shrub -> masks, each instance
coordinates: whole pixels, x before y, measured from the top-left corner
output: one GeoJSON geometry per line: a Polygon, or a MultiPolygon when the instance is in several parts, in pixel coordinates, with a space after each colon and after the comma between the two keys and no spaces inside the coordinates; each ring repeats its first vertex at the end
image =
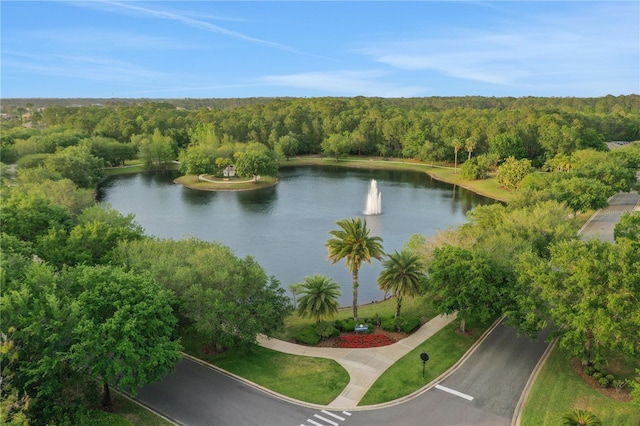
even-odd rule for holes
{"type": "Polygon", "coordinates": [[[340,334],[340,331],[335,327],[333,323],[324,321],[319,323],[315,327],[315,332],[322,338],[326,338],[336,336],[340,334]]]}
{"type": "Polygon", "coordinates": [[[615,379],[614,375],[610,374],[606,374],[605,377],[605,378],[610,381],[608,382],[613,382],[615,379]]]}
{"type": "Polygon", "coordinates": [[[384,331],[395,332],[396,330],[395,318],[386,318],[381,320],[381,324],[380,326],[384,331]]]}
{"type": "Polygon", "coordinates": [[[313,346],[317,345],[320,341],[320,336],[316,333],[315,326],[311,326],[304,329],[299,333],[295,336],[295,340],[299,343],[313,346]]]}
{"type": "Polygon", "coordinates": [[[624,388],[626,383],[625,382],[624,380],[616,379],[614,380],[612,380],[612,385],[615,389],[619,391],[624,388]]]}
{"type": "Polygon", "coordinates": [[[356,324],[356,322],[351,318],[346,319],[342,320],[343,327],[341,331],[349,332],[353,332],[355,328],[356,324]]]}
{"type": "Polygon", "coordinates": [[[401,331],[405,333],[410,333],[414,330],[421,325],[420,320],[419,318],[415,317],[406,317],[408,318],[403,318],[404,321],[400,327],[401,331]]]}
{"type": "Polygon", "coordinates": [[[610,380],[605,377],[601,377],[598,381],[599,385],[606,388],[607,387],[610,385],[610,380]]]}
{"type": "Polygon", "coordinates": [[[585,374],[589,375],[587,376],[592,376],[596,371],[594,367],[592,366],[586,366],[584,369],[585,374]]]}
{"type": "Polygon", "coordinates": [[[474,157],[464,163],[460,168],[460,174],[463,179],[469,180],[486,179],[489,173],[489,169],[484,161],[480,160],[476,157],[474,157]]]}
{"type": "Polygon", "coordinates": [[[592,378],[597,381],[599,381],[603,376],[601,372],[597,371],[592,374],[592,378]]]}

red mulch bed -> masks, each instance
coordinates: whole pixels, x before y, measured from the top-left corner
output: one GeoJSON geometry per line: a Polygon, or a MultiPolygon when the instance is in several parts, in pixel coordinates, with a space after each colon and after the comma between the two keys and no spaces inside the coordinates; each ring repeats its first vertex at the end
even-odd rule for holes
{"type": "Polygon", "coordinates": [[[378,327],[376,327],[371,334],[357,334],[354,332],[342,332],[339,336],[333,337],[321,341],[314,347],[331,347],[354,348],[363,348],[384,346],[392,344],[402,339],[406,338],[409,334],[398,332],[391,332],[385,331],[378,327]]]}

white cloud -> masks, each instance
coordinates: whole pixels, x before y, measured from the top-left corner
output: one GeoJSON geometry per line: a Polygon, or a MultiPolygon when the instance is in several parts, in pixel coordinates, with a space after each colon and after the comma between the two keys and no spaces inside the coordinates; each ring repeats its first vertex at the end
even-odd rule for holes
{"type": "Polygon", "coordinates": [[[263,76],[255,81],[269,85],[315,90],[331,94],[359,96],[400,97],[410,97],[423,95],[427,89],[423,87],[394,84],[385,82],[380,79],[389,73],[381,71],[353,71],[344,70],[340,71],[325,71],[263,76]]]}
{"type": "Polygon", "coordinates": [[[356,50],[374,61],[402,70],[413,71],[433,71],[442,75],[467,80],[504,86],[532,87],[544,80],[545,85],[572,85],[579,86],[604,84],[608,70],[609,79],[616,78],[629,82],[631,78],[638,76],[638,5],[626,5],[620,8],[589,7],[580,9],[572,8],[570,13],[561,15],[521,16],[514,22],[501,22],[497,29],[459,29],[447,35],[383,42],[373,42],[356,50]]]}
{"type": "Polygon", "coordinates": [[[163,73],[150,70],[133,63],[113,58],[109,58],[86,55],[38,55],[18,54],[6,51],[3,60],[3,69],[9,70],[16,69],[23,73],[27,72],[37,74],[106,82],[122,82],[151,81],[165,78],[163,73]]]}
{"type": "Polygon", "coordinates": [[[153,9],[132,3],[103,0],[84,3],[81,4],[84,6],[95,7],[103,10],[114,11],[126,11],[156,18],[174,21],[195,28],[224,35],[228,37],[234,38],[253,43],[264,45],[273,48],[295,52],[295,49],[287,45],[250,36],[240,32],[230,30],[225,28],[200,19],[193,18],[191,13],[184,13],[165,10],[153,9]]]}

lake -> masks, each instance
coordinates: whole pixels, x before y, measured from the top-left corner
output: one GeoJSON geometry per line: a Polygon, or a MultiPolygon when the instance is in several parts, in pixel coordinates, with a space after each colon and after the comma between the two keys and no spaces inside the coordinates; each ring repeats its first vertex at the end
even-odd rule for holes
{"type": "MultiPolygon", "coordinates": [[[[216,241],[231,248],[238,257],[252,256],[271,275],[275,276],[288,291],[290,284],[302,282],[305,276],[321,274],[333,279],[342,286],[341,306],[351,306],[351,276],[343,261],[334,265],[328,261],[325,243],[331,236],[328,232],[337,228],[336,221],[346,218],[359,217],[365,218],[372,234],[382,238],[385,252],[399,251],[414,233],[428,236],[466,222],[465,213],[476,206],[496,202],[464,189],[438,181],[423,173],[411,171],[363,170],[328,166],[318,167],[306,166],[281,169],[278,184],[267,189],[235,192],[210,192],[190,189],[172,182],[179,175],[172,173],[150,173],[109,177],[99,188],[98,199],[125,214],[133,213],[147,235],[176,239],[192,236],[208,241],[216,241]],[[376,180],[381,197],[382,215],[364,216],[367,195],[372,178],[376,180]]],[[[363,264],[359,276],[359,303],[364,304],[383,299],[384,293],[377,288],[376,280],[382,268],[380,262],[373,260],[373,265],[363,264]]]]}

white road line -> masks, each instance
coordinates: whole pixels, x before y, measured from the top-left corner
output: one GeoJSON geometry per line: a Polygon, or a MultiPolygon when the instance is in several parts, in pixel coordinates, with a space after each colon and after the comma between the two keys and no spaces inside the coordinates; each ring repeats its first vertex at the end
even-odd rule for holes
{"type": "Polygon", "coordinates": [[[308,422],[313,424],[317,426],[326,426],[322,424],[314,421],[315,420],[309,419],[307,419],[308,422]]]}
{"type": "Polygon", "coordinates": [[[344,418],[339,416],[333,413],[326,410],[321,410],[322,413],[326,414],[335,418],[341,421],[343,421],[346,419],[344,418]]]}
{"type": "Polygon", "coordinates": [[[339,425],[338,423],[326,418],[321,416],[317,414],[314,414],[314,418],[315,417],[325,422],[334,426],[338,426],[339,425]]]}
{"type": "Polygon", "coordinates": [[[455,390],[449,388],[438,384],[434,387],[438,389],[452,394],[468,400],[471,401],[475,398],[474,397],[455,390]]]}
{"type": "Polygon", "coordinates": [[[347,411],[343,411],[342,413],[348,416],[351,416],[351,413],[347,411]]]}

